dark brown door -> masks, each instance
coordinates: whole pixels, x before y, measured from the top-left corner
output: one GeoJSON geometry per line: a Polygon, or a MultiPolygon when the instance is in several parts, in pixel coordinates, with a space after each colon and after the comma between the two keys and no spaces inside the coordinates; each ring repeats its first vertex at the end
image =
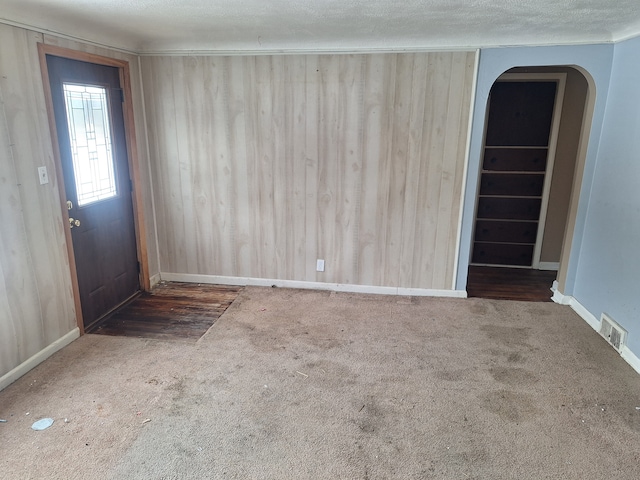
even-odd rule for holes
{"type": "Polygon", "coordinates": [[[46,56],[63,172],[71,232],[83,317],[85,328],[90,326],[139,291],[139,275],[131,189],[124,125],[120,74],[117,68],[48,55],[46,56]]]}
{"type": "Polygon", "coordinates": [[[491,89],[483,160],[476,217],[472,263],[489,265],[532,266],[541,209],[551,129],[557,86],[556,81],[497,81],[491,89]]]}

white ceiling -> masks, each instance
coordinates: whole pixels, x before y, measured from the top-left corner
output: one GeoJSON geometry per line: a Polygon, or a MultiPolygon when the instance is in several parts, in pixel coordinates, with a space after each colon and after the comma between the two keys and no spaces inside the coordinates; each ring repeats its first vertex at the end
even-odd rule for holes
{"type": "Polygon", "coordinates": [[[142,53],[185,51],[261,52],[294,51],[388,50],[591,43],[610,42],[640,34],[640,0],[0,0],[0,22],[58,33],[93,42],[142,53]]]}

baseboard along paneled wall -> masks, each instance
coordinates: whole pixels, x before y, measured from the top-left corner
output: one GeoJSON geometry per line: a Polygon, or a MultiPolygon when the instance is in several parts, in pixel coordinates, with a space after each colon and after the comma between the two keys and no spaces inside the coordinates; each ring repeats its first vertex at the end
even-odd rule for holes
{"type": "Polygon", "coordinates": [[[446,290],[452,286],[476,52],[392,54],[206,57],[141,57],[141,61],[157,217],[161,270],[175,273],[446,290]],[[325,259],[325,272],[316,272],[316,259],[325,259]]]}

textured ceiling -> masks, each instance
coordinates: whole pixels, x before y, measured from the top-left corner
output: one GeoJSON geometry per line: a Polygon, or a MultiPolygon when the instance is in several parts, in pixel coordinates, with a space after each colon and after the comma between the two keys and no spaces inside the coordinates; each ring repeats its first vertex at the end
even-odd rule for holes
{"type": "Polygon", "coordinates": [[[0,22],[59,33],[89,41],[143,53],[182,51],[241,51],[260,52],[319,50],[323,51],[392,49],[451,48],[612,42],[640,33],[640,0],[24,0],[0,0],[0,22]]]}

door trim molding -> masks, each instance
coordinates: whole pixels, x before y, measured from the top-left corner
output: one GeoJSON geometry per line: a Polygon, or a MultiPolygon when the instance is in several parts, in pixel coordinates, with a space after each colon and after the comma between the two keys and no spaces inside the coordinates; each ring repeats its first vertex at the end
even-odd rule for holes
{"type": "Polygon", "coordinates": [[[84,334],[84,328],[74,252],[70,229],[67,224],[68,212],[66,205],[66,194],[52,99],[46,60],[46,54],[80,61],[119,68],[121,86],[124,93],[123,116],[130,177],[132,182],[132,196],[134,225],[138,260],[141,266],[139,279],[141,289],[146,291],[150,290],[150,284],[147,247],[138,157],[131,88],[130,67],[127,61],[50,45],[37,43],[47,113],[53,151],[55,170],[59,194],[71,277],[77,324],[80,334],[84,334]]]}

